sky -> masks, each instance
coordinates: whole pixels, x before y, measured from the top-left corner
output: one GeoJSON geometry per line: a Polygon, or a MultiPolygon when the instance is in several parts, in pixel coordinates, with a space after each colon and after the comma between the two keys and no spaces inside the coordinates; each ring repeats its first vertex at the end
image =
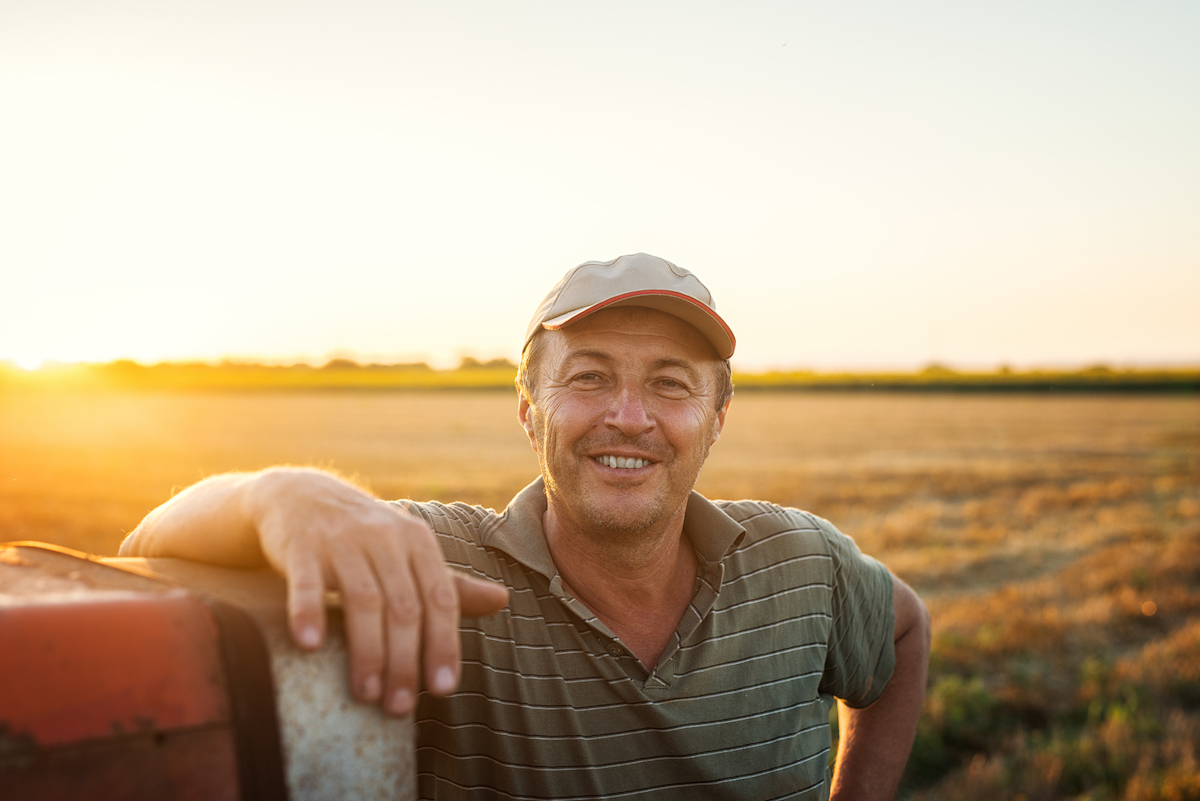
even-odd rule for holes
{"type": "Polygon", "coordinates": [[[545,292],[575,263],[642,251],[665,257],[701,277],[738,337],[735,368],[916,368],[935,362],[960,367],[1200,364],[1200,7],[1196,2],[721,2],[294,2],[77,2],[5,0],[0,18],[0,361],[245,360],[321,362],[334,356],[453,365],[464,356],[516,359],[527,321],[545,292]]]}

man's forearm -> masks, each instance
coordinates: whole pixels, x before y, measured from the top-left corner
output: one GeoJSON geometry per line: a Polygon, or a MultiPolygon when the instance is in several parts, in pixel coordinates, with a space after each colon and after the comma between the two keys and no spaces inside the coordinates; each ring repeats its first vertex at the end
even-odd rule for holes
{"type": "Polygon", "coordinates": [[[835,801],[890,799],[894,797],[912,746],[925,692],[930,644],[930,622],[924,606],[910,588],[897,580],[895,602],[896,612],[895,667],[884,693],[869,707],[857,710],[839,701],[839,751],[833,779],[831,799],[835,801]]]}
{"type": "Polygon", "coordinates": [[[508,591],[500,585],[448,570],[435,534],[426,524],[332,474],[308,468],[278,467],[251,474],[229,474],[204,480],[150,513],[120,548],[122,556],[177,557],[239,567],[271,566],[287,578],[289,623],[296,643],[309,651],[321,647],[326,625],[325,594],[329,589],[342,591],[344,624],[350,648],[350,680],[357,696],[368,703],[383,700],[389,712],[402,715],[412,712],[422,673],[429,691],[442,696],[455,690],[460,666],[459,615],[487,615],[505,606],[508,591]]]}
{"type": "Polygon", "coordinates": [[[161,557],[176,557],[238,567],[261,567],[266,565],[251,512],[249,494],[263,475],[259,473],[236,473],[210,477],[188,488],[152,511],[124,541],[120,548],[120,556],[161,557]]]}

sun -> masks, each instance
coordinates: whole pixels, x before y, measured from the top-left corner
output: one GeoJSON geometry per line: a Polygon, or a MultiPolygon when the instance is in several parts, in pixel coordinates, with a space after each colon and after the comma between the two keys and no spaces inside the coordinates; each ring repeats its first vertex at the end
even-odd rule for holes
{"type": "Polygon", "coordinates": [[[18,367],[27,371],[35,371],[41,367],[45,360],[39,356],[26,355],[13,358],[13,363],[18,367]]]}

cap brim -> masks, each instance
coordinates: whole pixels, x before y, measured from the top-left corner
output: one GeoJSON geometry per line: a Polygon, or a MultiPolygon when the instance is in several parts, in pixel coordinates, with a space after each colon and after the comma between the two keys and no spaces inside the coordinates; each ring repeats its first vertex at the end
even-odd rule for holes
{"type": "Polygon", "coordinates": [[[622,294],[590,306],[574,310],[542,322],[542,327],[549,330],[556,330],[602,309],[624,306],[639,306],[653,308],[680,318],[698,330],[713,347],[721,359],[730,359],[734,352],[736,341],[731,329],[715,311],[688,295],[662,290],[648,290],[622,294]]]}

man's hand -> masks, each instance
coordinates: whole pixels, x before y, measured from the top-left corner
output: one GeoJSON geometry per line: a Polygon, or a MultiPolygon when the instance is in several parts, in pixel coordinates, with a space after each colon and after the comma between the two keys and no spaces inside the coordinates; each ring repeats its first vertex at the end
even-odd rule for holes
{"type": "Polygon", "coordinates": [[[459,679],[460,615],[474,616],[497,612],[508,601],[505,587],[452,571],[445,565],[433,532],[421,521],[322,471],[297,468],[274,468],[260,473],[217,476],[195,485],[152,512],[121,546],[121,555],[152,557],[170,556],[244,567],[270,565],[287,577],[290,628],[298,646],[310,650],[320,647],[325,635],[325,591],[338,590],[341,594],[350,653],[350,678],[354,695],[367,702],[383,701],[386,711],[400,715],[412,711],[422,669],[427,689],[440,696],[454,691],[459,679]]]}

